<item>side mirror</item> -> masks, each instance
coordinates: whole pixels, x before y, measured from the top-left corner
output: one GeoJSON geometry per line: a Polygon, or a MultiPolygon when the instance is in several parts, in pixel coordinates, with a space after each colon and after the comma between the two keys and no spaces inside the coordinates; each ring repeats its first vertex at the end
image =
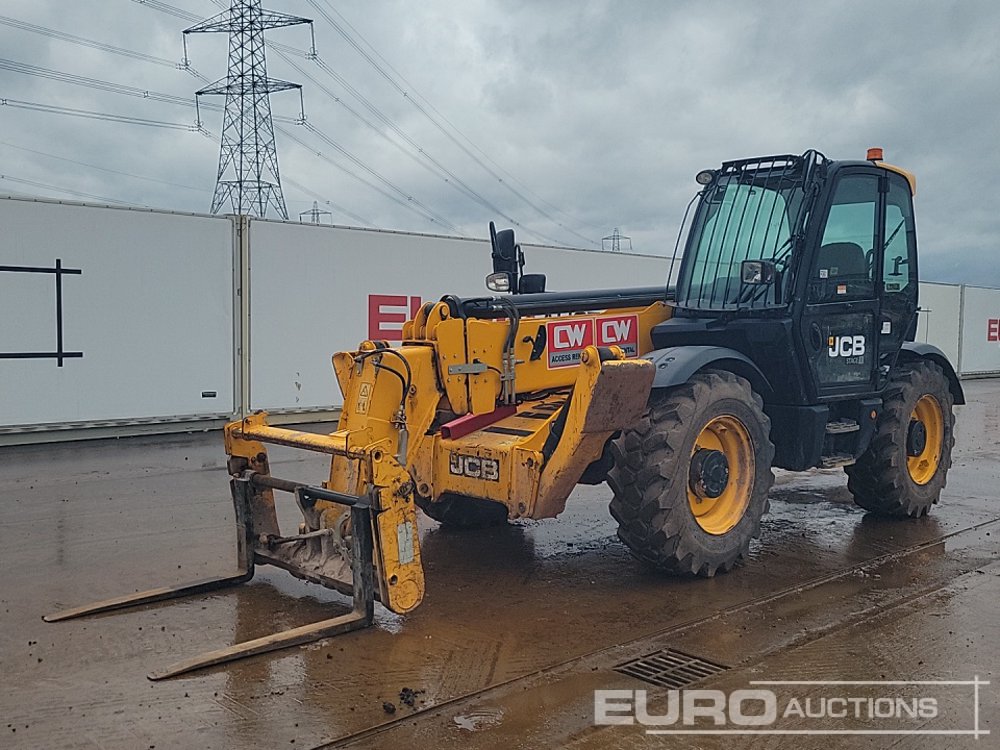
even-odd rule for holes
{"type": "Polygon", "coordinates": [[[777,273],[776,265],[773,261],[765,260],[744,260],[741,264],[741,283],[748,285],[768,285],[774,283],[777,273]]]}
{"type": "Polygon", "coordinates": [[[525,274],[520,278],[519,293],[524,294],[542,293],[545,292],[546,280],[545,274],[525,274]]]}
{"type": "Polygon", "coordinates": [[[490,221],[489,226],[492,250],[493,274],[487,277],[487,287],[492,291],[502,291],[516,294],[520,292],[519,278],[524,264],[523,256],[520,246],[516,244],[514,230],[508,229],[497,231],[494,222],[490,221]],[[500,288],[504,283],[500,276],[506,277],[506,288],[500,288]]]}
{"type": "Polygon", "coordinates": [[[518,269],[517,246],[515,240],[514,230],[510,229],[496,231],[494,223],[490,222],[490,228],[493,266],[494,272],[504,272],[517,274],[518,269]]]}

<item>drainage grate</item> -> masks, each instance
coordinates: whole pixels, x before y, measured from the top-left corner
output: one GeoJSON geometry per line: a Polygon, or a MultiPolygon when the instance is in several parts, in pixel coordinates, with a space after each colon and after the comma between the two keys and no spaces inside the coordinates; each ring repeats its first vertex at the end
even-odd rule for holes
{"type": "Polygon", "coordinates": [[[727,667],[672,649],[664,649],[614,667],[616,671],[632,676],[652,684],[673,689],[683,688],[709,676],[726,671],[727,667]]]}

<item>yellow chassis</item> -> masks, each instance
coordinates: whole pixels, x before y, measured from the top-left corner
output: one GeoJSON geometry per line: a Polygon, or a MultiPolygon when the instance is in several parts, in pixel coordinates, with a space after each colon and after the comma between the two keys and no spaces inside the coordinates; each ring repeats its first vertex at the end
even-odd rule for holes
{"type": "MultiPolygon", "coordinates": [[[[558,516],[587,466],[600,458],[611,435],[639,419],[653,381],[653,365],[634,356],[651,348],[649,330],[670,315],[665,303],[613,311],[615,319],[628,318],[636,324],[631,358],[619,347],[583,346],[574,365],[556,368],[533,352],[540,331],[551,323],[601,325],[602,313],[521,318],[511,351],[503,352],[512,324],[507,320],[451,318],[446,302],[425,304],[414,320],[405,323],[403,345],[390,350],[384,342],[364,341],[357,351],[336,353],[332,362],[344,403],[337,432],[321,435],[268,426],[266,413],[258,413],[226,426],[226,447],[234,477],[251,467],[258,475],[267,475],[267,442],[330,454],[333,460],[324,489],[353,496],[377,494],[379,501],[374,509],[375,567],[380,601],[391,610],[405,614],[419,604],[424,592],[416,526],[416,498],[432,503],[452,494],[504,504],[510,519],[558,516]],[[513,403],[503,404],[505,379],[512,383],[513,403]]],[[[306,511],[305,533],[337,528],[343,523],[344,506],[320,498],[306,511]]],[[[278,537],[273,495],[267,489],[254,499],[255,531],[278,537]]],[[[348,576],[303,574],[301,561],[266,559],[303,577],[342,590],[349,590],[348,576]]]]}

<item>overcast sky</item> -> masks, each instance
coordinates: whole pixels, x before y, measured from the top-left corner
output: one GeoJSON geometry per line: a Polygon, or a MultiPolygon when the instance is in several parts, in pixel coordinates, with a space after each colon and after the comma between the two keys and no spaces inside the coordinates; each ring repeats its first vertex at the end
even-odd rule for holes
{"type": "MultiPolygon", "coordinates": [[[[320,196],[335,223],[484,237],[490,218],[503,227],[516,219],[521,240],[589,247],[618,226],[638,253],[671,255],[683,209],[695,192],[694,173],[731,158],[819,149],[832,159],[863,158],[868,146],[884,146],[887,160],[913,170],[918,177],[917,219],[924,279],[999,285],[1000,218],[996,184],[1000,170],[1000,4],[990,0],[959,2],[629,2],[457,0],[271,0],[265,7],[314,19],[320,61],[369,102],[374,113],[314,61],[268,52],[269,75],[303,84],[306,116],[312,129],[282,121],[277,136],[288,213],[294,219],[320,196]],[[340,24],[408,93],[404,96],[338,33],[316,6],[340,24]],[[407,205],[399,205],[329,162],[364,176],[407,205]],[[330,140],[386,179],[391,188],[343,157],[330,140]],[[386,125],[387,120],[450,174],[441,171],[386,125]],[[474,190],[485,207],[462,191],[474,190]]],[[[78,118],[0,106],[0,192],[71,198],[75,195],[15,179],[130,203],[207,213],[216,175],[221,111],[202,109],[202,120],[215,139],[195,132],[78,118]]],[[[181,58],[181,30],[193,23],[134,0],[4,0],[0,16],[176,62],[181,58]]],[[[10,61],[190,99],[204,81],[167,65],[141,61],[12,27],[0,23],[0,58],[10,61]]],[[[178,124],[194,123],[194,109],[0,69],[0,97],[178,124]]],[[[211,81],[224,76],[228,54],[224,34],[189,36],[190,65],[211,81]]],[[[268,39],[304,52],[310,43],[307,26],[268,31],[268,39]]],[[[220,10],[211,0],[172,0],[168,6],[205,18],[220,10]]],[[[300,101],[295,91],[271,96],[275,115],[297,117],[300,101]]]]}

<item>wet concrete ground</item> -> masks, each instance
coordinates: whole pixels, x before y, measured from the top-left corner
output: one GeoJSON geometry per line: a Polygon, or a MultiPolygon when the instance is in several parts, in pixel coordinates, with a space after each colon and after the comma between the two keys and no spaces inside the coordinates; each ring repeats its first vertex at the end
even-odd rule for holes
{"type": "MultiPolygon", "coordinates": [[[[646,573],[616,540],[606,486],[578,488],[562,518],[487,531],[449,532],[424,518],[422,541],[428,588],[423,606],[405,618],[381,611],[372,629],[159,683],[146,681],[146,672],[202,651],[339,614],[347,608],[346,598],[265,567],[250,584],[204,596],[70,622],[45,625],[41,614],[130,591],[231,572],[234,561],[230,503],[219,434],[0,449],[0,572],[0,747],[65,748],[521,747],[997,747],[1000,617],[1000,381],[968,381],[969,405],[960,409],[956,461],[941,503],[927,519],[900,522],[875,519],[852,505],[841,471],[779,476],[759,544],[735,572],[709,580],[675,580],[646,573]],[[665,701],[666,691],[615,671],[615,666],[662,649],[674,649],[727,667],[695,688],[744,689],[753,680],[988,680],[980,690],[978,725],[993,735],[825,736],[649,736],[638,726],[594,727],[593,689],[649,689],[649,701],[665,701]],[[412,708],[399,699],[404,687],[416,692],[412,708]]],[[[976,717],[967,686],[940,695],[941,717],[917,728],[971,728],[976,717]]],[[[271,452],[275,475],[319,481],[326,462],[279,449],[271,452]]],[[[882,696],[881,686],[854,686],[852,695],[882,696]]],[[[803,686],[798,696],[820,696],[822,688],[803,686]]],[[[816,726],[792,720],[783,728],[816,726]]]]}

